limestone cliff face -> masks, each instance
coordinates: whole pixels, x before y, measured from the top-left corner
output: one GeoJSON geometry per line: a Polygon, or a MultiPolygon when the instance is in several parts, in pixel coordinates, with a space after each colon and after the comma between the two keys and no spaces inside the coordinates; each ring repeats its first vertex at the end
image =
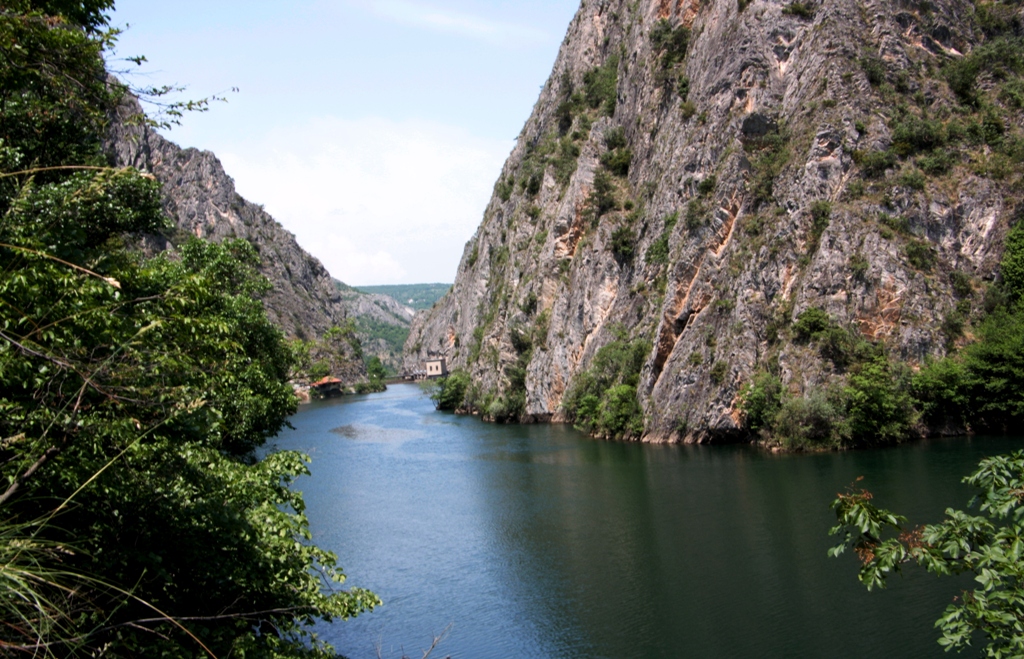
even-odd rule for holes
{"type": "MultiPolygon", "coordinates": [[[[253,244],[259,253],[262,273],[274,286],[265,296],[264,303],[271,320],[290,337],[309,338],[319,337],[332,326],[343,324],[347,318],[346,309],[329,273],[319,261],[301,248],[292,235],[259,206],[237,195],[234,184],[214,154],[196,149],[184,149],[134,120],[143,112],[137,102],[129,100],[120,107],[112,123],[105,150],[117,166],[130,166],[153,174],[162,185],[165,211],[177,228],[178,236],[149,238],[147,247],[154,250],[168,249],[178,239],[191,235],[215,241],[231,238],[243,238],[253,244]]],[[[365,378],[365,368],[360,359],[352,359],[337,375],[348,382],[365,378]]]]}
{"type": "Polygon", "coordinates": [[[526,419],[560,419],[562,395],[599,349],[623,331],[651,343],[638,388],[648,441],[709,441],[739,438],[742,421],[737,396],[756,370],[772,359],[793,394],[844,376],[815,349],[789,340],[785,327],[802,311],[820,306],[841,326],[853,327],[911,365],[944,353],[947,342],[941,323],[957,309],[953,280],[979,288],[996,275],[1002,242],[1016,199],[1010,180],[984,165],[993,154],[985,144],[962,148],[949,166],[922,171],[894,139],[895,107],[908,106],[906,117],[948,117],[961,104],[939,71],[971,51],[981,39],[970,0],[831,0],[800,3],[766,0],[583,0],[564,40],[553,71],[503,170],[478,231],[467,244],[453,289],[433,310],[417,317],[405,349],[408,368],[435,352],[446,353],[453,367],[467,368],[481,390],[499,393],[508,389],[517,333],[540,332],[526,370],[526,419]],[[612,98],[600,99],[601,75],[611,78],[612,98]],[[684,51],[679,46],[679,28],[690,29],[684,51]]]}

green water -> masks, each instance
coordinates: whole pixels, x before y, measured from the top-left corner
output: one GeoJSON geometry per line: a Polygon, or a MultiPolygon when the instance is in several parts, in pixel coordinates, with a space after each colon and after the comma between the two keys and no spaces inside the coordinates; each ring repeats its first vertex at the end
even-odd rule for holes
{"type": "Polygon", "coordinates": [[[964,506],[972,492],[959,482],[984,456],[1024,447],[1024,437],[944,440],[868,452],[776,456],[744,447],[648,446],[599,442],[563,426],[497,426],[437,412],[414,385],[398,385],[383,394],[323,402],[304,407],[276,443],[281,448],[302,450],[313,456],[312,476],[300,480],[316,542],[337,552],[352,584],[371,588],[385,600],[383,608],[354,620],[319,626],[318,632],[351,659],[421,656],[435,634],[452,627],[433,657],[476,659],[517,657],[614,658],[707,657],[940,657],[934,621],[969,580],[941,580],[912,569],[884,591],[868,593],[857,583],[855,558],[827,559],[833,515],[827,504],[859,475],[881,503],[921,523],[938,519],[947,506],[964,506]]]}

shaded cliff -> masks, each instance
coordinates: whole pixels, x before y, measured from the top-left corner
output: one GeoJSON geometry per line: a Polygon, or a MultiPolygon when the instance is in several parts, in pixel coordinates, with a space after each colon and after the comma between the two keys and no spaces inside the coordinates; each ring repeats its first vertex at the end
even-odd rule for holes
{"type": "MultiPolygon", "coordinates": [[[[165,212],[177,227],[171,235],[150,237],[145,248],[157,251],[167,249],[190,235],[214,241],[230,238],[242,238],[253,244],[260,256],[262,274],[269,279],[273,287],[263,299],[269,317],[289,337],[304,339],[320,338],[330,328],[344,325],[347,318],[346,309],[329,273],[319,261],[301,248],[292,235],[259,206],[244,199],[235,190],[234,183],[214,154],[192,148],[183,149],[137,121],[142,111],[135,99],[128,99],[119,108],[111,124],[106,150],[116,166],[130,166],[153,174],[162,185],[165,212]]],[[[365,365],[353,352],[336,374],[347,382],[366,378],[365,365]]]]}
{"type": "Polygon", "coordinates": [[[772,0],[584,0],[564,39],[554,69],[503,170],[477,233],[467,244],[453,289],[433,310],[416,318],[406,348],[407,368],[440,351],[473,376],[466,402],[495,419],[558,420],[566,416],[566,394],[576,392],[575,407],[597,404],[578,395],[597,381],[620,393],[623,411],[634,404],[640,423],[623,434],[655,441],[716,441],[746,437],[739,393],[760,371],[776,372],[788,393],[798,396],[846,378],[845,359],[807,338],[793,322],[820,314],[824,328],[842,328],[913,368],[965,341],[964,328],[998,270],[1003,238],[1019,204],[1024,63],[1018,43],[1000,55],[999,39],[1020,31],[1019,3],[974,3],[968,0],[839,0],[800,2],[772,0]]]}

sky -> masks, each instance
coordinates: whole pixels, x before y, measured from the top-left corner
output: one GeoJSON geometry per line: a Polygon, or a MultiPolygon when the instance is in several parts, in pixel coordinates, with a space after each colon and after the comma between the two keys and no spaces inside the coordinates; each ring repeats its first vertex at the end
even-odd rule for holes
{"type": "Polygon", "coordinates": [[[464,247],[478,225],[500,171],[546,80],[580,0],[179,0],[172,3],[149,0],[119,0],[110,22],[125,30],[108,61],[112,69],[129,72],[125,79],[134,86],[186,85],[182,98],[227,97],[205,113],[191,113],[164,135],[180,145],[214,151],[244,198],[262,205],[339,279],[351,285],[452,282],[464,247]],[[124,59],[138,54],[148,59],[140,68],[124,59]]]}

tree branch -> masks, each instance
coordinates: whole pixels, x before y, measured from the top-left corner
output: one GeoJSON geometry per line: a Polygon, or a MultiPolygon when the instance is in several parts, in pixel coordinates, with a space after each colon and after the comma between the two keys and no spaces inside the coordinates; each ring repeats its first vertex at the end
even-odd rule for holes
{"type": "Polygon", "coordinates": [[[20,474],[0,497],[0,505],[2,505],[17,493],[23,483],[32,476],[35,472],[62,451],[62,447],[52,446],[45,451],[30,467],[20,474]]]}

